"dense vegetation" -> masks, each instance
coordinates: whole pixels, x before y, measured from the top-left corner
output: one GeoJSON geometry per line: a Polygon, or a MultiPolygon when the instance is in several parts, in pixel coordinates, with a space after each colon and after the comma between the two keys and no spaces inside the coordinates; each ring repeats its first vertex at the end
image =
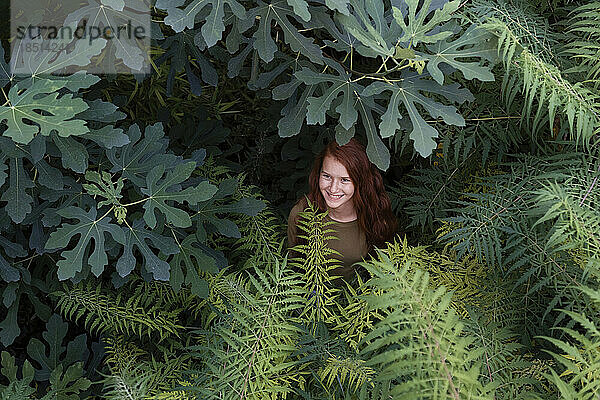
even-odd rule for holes
{"type": "MultiPolygon", "coordinates": [[[[600,2],[579,0],[315,0],[240,1],[158,0],[153,5],[152,73],[145,77],[124,74],[106,78],[83,71],[62,75],[67,64],[103,56],[101,46],[48,59],[30,59],[31,76],[11,75],[8,33],[0,48],[0,83],[2,90],[0,152],[0,399],[190,399],[440,399],[594,399],[600,397],[600,162],[597,145],[600,123],[600,2]],[[332,233],[317,211],[309,208],[302,229],[308,241],[289,258],[284,243],[285,218],[293,202],[306,190],[306,175],[315,154],[333,137],[342,145],[355,135],[366,144],[369,157],[382,171],[402,230],[398,237],[362,264],[363,273],[341,288],[326,273],[334,267],[323,240],[332,233]]],[[[89,1],[87,16],[118,6],[119,1],[89,1]]]]}

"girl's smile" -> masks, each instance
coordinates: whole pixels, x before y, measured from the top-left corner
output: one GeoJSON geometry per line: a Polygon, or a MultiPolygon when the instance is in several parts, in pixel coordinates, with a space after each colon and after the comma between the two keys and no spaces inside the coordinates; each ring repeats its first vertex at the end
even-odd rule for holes
{"type": "Polygon", "coordinates": [[[326,156],[323,160],[319,182],[319,187],[332,218],[340,222],[346,222],[356,219],[356,213],[352,199],[355,190],[354,183],[351,179],[345,166],[332,156],[326,156]]]}

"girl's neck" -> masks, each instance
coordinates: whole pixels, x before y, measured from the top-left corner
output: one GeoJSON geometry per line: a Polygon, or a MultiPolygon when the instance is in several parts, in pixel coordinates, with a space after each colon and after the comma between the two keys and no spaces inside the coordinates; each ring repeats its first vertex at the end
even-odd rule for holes
{"type": "Polygon", "coordinates": [[[331,219],[337,222],[351,222],[357,219],[357,214],[352,204],[348,204],[350,207],[344,207],[341,209],[330,209],[328,214],[331,219]]]}

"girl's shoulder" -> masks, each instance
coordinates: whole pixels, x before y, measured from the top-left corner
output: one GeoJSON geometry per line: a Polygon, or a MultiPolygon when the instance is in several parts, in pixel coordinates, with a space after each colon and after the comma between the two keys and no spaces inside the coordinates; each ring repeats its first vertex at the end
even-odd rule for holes
{"type": "Polygon", "coordinates": [[[304,196],[298,200],[295,204],[290,211],[288,219],[288,222],[296,222],[299,214],[301,212],[306,208],[308,204],[305,196],[304,196]]]}

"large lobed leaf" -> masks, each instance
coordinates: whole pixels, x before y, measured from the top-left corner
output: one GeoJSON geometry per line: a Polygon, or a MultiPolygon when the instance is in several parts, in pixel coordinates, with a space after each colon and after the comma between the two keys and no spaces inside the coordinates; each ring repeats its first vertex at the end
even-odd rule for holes
{"type": "Polygon", "coordinates": [[[157,0],[155,7],[166,10],[168,15],[165,18],[165,24],[171,26],[175,32],[182,32],[185,28],[192,29],[194,28],[196,17],[208,6],[210,6],[210,14],[200,14],[205,21],[201,29],[202,36],[207,45],[211,47],[219,41],[225,28],[224,18],[225,16],[225,3],[237,18],[242,19],[245,17],[245,9],[240,3],[235,0],[195,0],[191,2],[182,9],[180,7],[184,6],[185,0],[157,0]]]}
{"type": "Polygon", "coordinates": [[[282,28],[285,42],[289,44],[293,52],[301,53],[314,63],[323,64],[323,57],[322,52],[318,45],[311,39],[301,34],[295,26],[290,22],[289,18],[297,19],[302,18],[296,15],[293,8],[288,4],[286,0],[277,0],[267,3],[257,0],[258,6],[248,11],[246,18],[249,21],[254,21],[255,17],[259,19],[259,25],[253,36],[255,40],[254,47],[257,51],[261,59],[267,62],[273,60],[274,55],[277,50],[277,46],[272,36],[271,26],[274,21],[282,28]]]}
{"type": "Polygon", "coordinates": [[[474,57],[491,61],[496,58],[496,50],[491,48],[489,44],[492,36],[487,30],[480,28],[473,24],[459,37],[451,41],[445,40],[441,40],[434,44],[425,46],[432,54],[422,54],[423,58],[427,59],[427,70],[438,84],[442,85],[444,82],[444,75],[440,68],[440,64],[444,63],[462,72],[465,78],[470,80],[475,79],[482,81],[494,81],[494,76],[490,69],[481,65],[480,61],[468,61],[459,59],[470,59],[474,57]]]}
{"type": "Polygon", "coordinates": [[[109,160],[113,165],[110,172],[121,172],[123,178],[130,180],[133,184],[139,187],[143,187],[146,183],[146,175],[157,165],[173,166],[177,161],[178,157],[173,154],[167,153],[168,140],[165,136],[161,123],[156,123],[145,128],[143,137],[138,125],[134,124],[129,127],[127,134],[129,143],[124,146],[110,148],[106,153],[109,160]]]}
{"type": "MultiPolygon", "coordinates": [[[[145,4],[129,0],[113,2],[104,1],[88,0],[86,5],[82,5],[78,9],[67,16],[64,22],[64,26],[77,26],[83,21],[93,21],[94,25],[100,28],[111,27],[119,27],[131,24],[132,20],[139,25],[145,19],[143,13],[148,13],[148,9],[144,10],[145,4]],[[139,11],[134,8],[141,8],[139,11]]],[[[141,47],[134,43],[131,39],[121,39],[120,35],[112,35],[111,40],[106,41],[108,46],[112,46],[116,58],[123,60],[123,63],[133,71],[142,71],[145,65],[145,61],[147,56],[141,47]]]]}
{"type": "Polygon", "coordinates": [[[186,202],[191,205],[210,199],[217,191],[217,187],[211,184],[207,181],[202,182],[198,185],[181,190],[181,183],[187,180],[196,167],[196,163],[192,161],[184,164],[179,164],[171,171],[165,172],[165,166],[162,164],[155,166],[146,177],[146,187],[141,189],[142,193],[149,196],[144,205],[145,212],[144,219],[150,228],[155,228],[157,223],[155,215],[155,210],[157,209],[164,214],[168,222],[177,227],[184,228],[191,226],[191,219],[186,211],[168,204],[167,205],[166,201],[180,203],[186,202]]]}
{"type": "Polygon", "coordinates": [[[170,69],[167,78],[166,88],[167,90],[166,94],[171,97],[176,74],[183,70],[185,70],[191,91],[194,95],[201,95],[203,81],[215,87],[218,81],[218,74],[214,67],[206,56],[201,52],[196,40],[201,33],[194,30],[185,30],[165,39],[160,45],[166,51],[162,55],[155,60],[155,64],[159,66],[166,61],[170,59],[170,69]],[[193,70],[188,59],[191,55],[200,68],[202,80],[199,78],[193,70]]]}
{"type": "MultiPolygon", "coordinates": [[[[459,1],[404,0],[392,2],[391,7],[380,0],[354,1],[348,15],[336,14],[333,21],[318,7],[311,9],[310,27],[326,29],[337,40],[333,42],[325,40],[327,45],[352,56],[353,48],[365,57],[379,57],[387,63],[393,59],[396,66],[390,69],[383,63],[376,73],[358,72],[348,63],[329,58],[323,60],[327,68],[318,70],[313,64],[303,65],[295,62],[292,80],[273,89],[273,99],[278,100],[287,99],[278,127],[280,136],[287,137],[300,133],[305,119],[306,124],[326,124],[328,114],[340,122],[335,129],[337,140],[344,144],[358,131],[363,132],[367,139],[367,152],[371,161],[381,169],[389,168],[390,153],[382,139],[398,137],[408,129],[416,151],[424,157],[429,156],[437,144],[435,140],[439,133],[423,114],[423,109],[431,116],[451,125],[464,126],[465,121],[454,106],[441,103],[440,97],[458,105],[474,99],[469,91],[452,82],[444,85],[448,75],[456,70],[460,71],[466,79],[494,80],[489,67],[482,64],[495,58],[490,46],[491,34],[472,25],[463,34],[457,35],[457,25],[451,21],[459,1]],[[381,115],[381,122],[376,126],[375,115],[381,115]],[[403,115],[408,115],[410,120],[401,121],[403,115]],[[426,65],[428,72],[421,72],[426,65]]],[[[255,48],[260,52],[270,46],[269,54],[273,54],[277,47],[267,41],[255,48]]],[[[315,54],[296,49],[315,64],[315,54]]],[[[270,3],[268,13],[276,13],[278,3],[270,3]]],[[[256,41],[271,37],[264,32],[256,41]]]]}
{"type": "MultiPolygon", "coordinates": [[[[18,143],[27,144],[38,134],[48,136],[51,132],[55,131],[62,137],[85,134],[89,131],[84,120],[74,118],[78,113],[82,112],[88,108],[88,104],[81,98],[74,98],[73,94],[67,93],[59,97],[59,90],[70,86],[73,82],[68,78],[62,79],[30,79],[22,81],[11,87],[7,96],[7,105],[0,106],[0,120],[5,121],[7,128],[3,135],[11,138],[18,143]],[[34,125],[25,122],[30,120],[34,125]]],[[[85,80],[76,88],[89,87],[100,79],[92,75],[85,75],[85,80]]]]}
{"type": "Polygon", "coordinates": [[[412,130],[409,137],[414,141],[414,148],[423,156],[429,155],[437,145],[433,139],[438,136],[438,131],[423,118],[416,105],[420,105],[434,118],[441,118],[446,123],[458,126],[465,126],[465,121],[454,106],[448,106],[438,102],[430,97],[424,95],[423,92],[434,93],[444,97],[449,100],[461,104],[474,98],[467,88],[460,88],[458,84],[442,86],[435,82],[413,73],[405,73],[400,82],[388,83],[377,81],[366,87],[362,93],[365,96],[374,96],[386,91],[391,93],[386,111],[382,116],[379,128],[382,137],[392,137],[400,128],[399,120],[403,117],[399,110],[400,103],[405,107],[412,124],[412,130]]]}
{"type": "Polygon", "coordinates": [[[45,247],[48,250],[66,248],[74,237],[80,236],[73,250],[64,250],[61,254],[65,259],[57,261],[58,271],[58,279],[63,280],[73,278],[75,274],[82,271],[84,259],[93,238],[94,250],[85,261],[90,264],[93,275],[100,276],[108,262],[108,257],[105,246],[105,235],[109,233],[116,242],[124,245],[126,241],[125,233],[120,226],[110,223],[111,219],[110,215],[104,215],[97,219],[97,208],[92,208],[87,212],[78,207],[70,206],[56,211],[63,218],[79,220],[74,224],[64,224],[58,229],[51,233],[45,247]]]}
{"type": "Polygon", "coordinates": [[[87,340],[85,334],[80,334],[66,346],[63,345],[68,331],[68,323],[63,321],[59,315],[53,314],[46,324],[46,331],[41,334],[48,346],[36,338],[32,338],[29,342],[27,349],[29,356],[37,362],[42,368],[36,369],[35,376],[36,380],[43,381],[50,379],[52,372],[62,364],[67,366],[79,361],[87,359],[89,352],[86,345],[87,340]]]}
{"type": "Polygon", "coordinates": [[[160,280],[169,280],[170,274],[170,267],[168,263],[156,255],[150,246],[150,242],[152,247],[159,250],[163,254],[167,256],[178,253],[178,249],[175,242],[172,238],[163,236],[156,232],[146,229],[143,219],[139,218],[125,228],[125,242],[123,245],[123,253],[116,264],[116,269],[121,277],[125,277],[131,273],[137,265],[137,261],[134,254],[134,246],[143,257],[142,269],[146,274],[151,274],[153,279],[160,280]]]}

